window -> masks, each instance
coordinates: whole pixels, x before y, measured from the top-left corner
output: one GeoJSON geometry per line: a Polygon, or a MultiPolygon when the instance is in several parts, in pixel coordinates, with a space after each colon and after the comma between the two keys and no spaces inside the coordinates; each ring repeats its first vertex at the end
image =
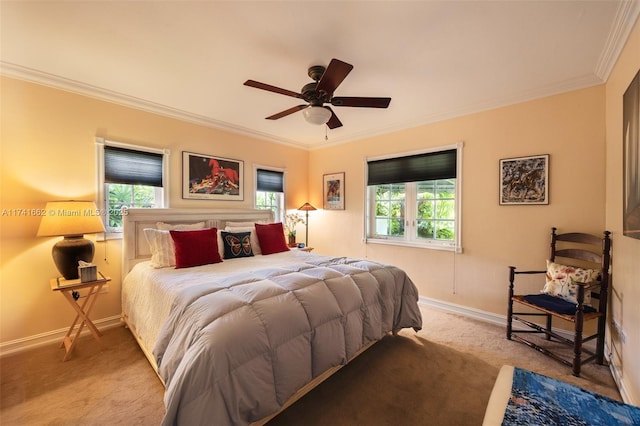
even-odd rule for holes
{"type": "Polygon", "coordinates": [[[284,171],[276,169],[270,169],[258,167],[255,170],[256,183],[255,208],[260,209],[269,209],[274,212],[274,222],[282,222],[284,218],[284,171]]]}
{"type": "Polygon", "coordinates": [[[123,208],[156,208],[165,207],[168,203],[168,186],[164,186],[168,179],[167,172],[169,151],[141,147],[98,139],[97,141],[98,153],[99,207],[104,213],[104,220],[107,233],[113,234],[122,232],[123,220],[123,208]]]}
{"type": "Polygon", "coordinates": [[[367,159],[367,201],[366,232],[367,242],[405,245],[435,248],[458,251],[460,247],[460,174],[462,143],[432,151],[383,158],[367,159]]]}

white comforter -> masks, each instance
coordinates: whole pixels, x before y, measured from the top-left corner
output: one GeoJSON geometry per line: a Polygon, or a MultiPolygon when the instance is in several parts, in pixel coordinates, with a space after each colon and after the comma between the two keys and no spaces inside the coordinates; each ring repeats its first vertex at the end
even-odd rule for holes
{"type": "Polygon", "coordinates": [[[145,343],[152,347],[160,373],[166,385],[165,403],[167,410],[163,424],[245,424],[259,420],[277,411],[296,391],[329,368],[345,364],[365,345],[381,338],[387,332],[407,327],[419,329],[422,325],[416,288],[403,271],[395,267],[358,259],[332,258],[294,251],[286,253],[229,261],[218,264],[180,270],[167,269],[155,270],[144,264],[136,266],[123,284],[123,309],[145,343]],[[138,305],[147,297],[154,300],[151,304],[138,305]],[[248,266],[238,273],[238,265],[248,266]]]}

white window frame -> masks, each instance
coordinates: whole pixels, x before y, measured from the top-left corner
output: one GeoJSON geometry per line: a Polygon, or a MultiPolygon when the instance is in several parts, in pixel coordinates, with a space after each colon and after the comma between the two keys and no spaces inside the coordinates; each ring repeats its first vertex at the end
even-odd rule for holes
{"type": "Polygon", "coordinates": [[[451,251],[462,253],[462,200],[461,196],[462,180],[462,161],[463,141],[455,144],[431,148],[424,150],[406,152],[374,157],[368,157],[364,159],[365,204],[364,209],[364,238],[365,244],[380,244],[423,248],[451,251]],[[414,237],[417,233],[415,228],[416,222],[417,205],[416,194],[417,186],[415,182],[407,182],[405,189],[405,231],[404,236],[400,237],[376,235],[371,231],[375,230],[375,188],[367,186],[368,178],[368,162],[450,150],[456,149],[456,177],[455,200],[455,237],[453,241],[418,238],[414,237]]]}
{"type": "MultiPolygon", "coordinates": [[[[97,179],[97,197],[96,204],[99,210],[104,213],[102,218],[104,223],[107,217],[106,208],[106,200],[105,181],[104,146],[110,146],[145,152],[148,152],[163,155],[163,187],[158,189],[162,195],[162,208],[169,208],[169,181],[169,164],[170,150],[154,148],[131,144],[98,138],[95,139],[96,147],[97,179]]],[[[105,239],[122,239],[124,233],[120,231],[110,231],[105,222],[105,239]]]]}
{"type": "Polygon", "coordinates": [[[253,182],[254,180],[253,202],[254,208],[258,209],[257,202],[257,181],[258,169],[267,170],[283,173],[283,191],[279,206],[276,207],[279,211],[279,214],[274,215],[274,222],[284,222],[284,218],[286,213],[286,189],[287,173],[286,169],[277,167],[254,164],[253,167],[253,182]]]}

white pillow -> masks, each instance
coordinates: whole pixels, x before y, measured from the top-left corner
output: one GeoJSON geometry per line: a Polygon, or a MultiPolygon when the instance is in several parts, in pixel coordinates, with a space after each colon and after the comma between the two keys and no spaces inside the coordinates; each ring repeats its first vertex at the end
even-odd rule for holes
{"type": "MultiPolygon", "coordinates": [[[[171,267],[176,265],[174,244],[170,234],[169,230],[161,230],[150,228],[143,229],[143,231],[148,242],[152,256],[151,259],[151,263],[154,268],[160,268],[171,267]]],[[[224,247],[220,231],[218,229],[217,234],[218,250],[222,259],[224,256],[224,247]]],[[[204,221],[200,223],[204,225],[204,221]]],[[[188,229],[180,229],[183,230],[190,230],[188,229]]]]}
{"type": "Polygon", "coordinates": [[[199,222],[191,224],[176,224],[174,225],[162,222],[156,222],[156,226],[158,230],[190,230],[205,229],[205,222],[199,222]]]}
{"type": "Polygon", "coordinates": [[[148,242],[152,256],[151,259],[152,266],[155,268],[161,268],[175,266],[175,254],[174,245],[169,230],[161,230],[149,228],[145,228],[143,231],[148,242]]]}
{"type": "MultiPolygon", "coordinates": [[[[572,303],[577,303],[578,283],[586,284],[598,280],[600,274],[599,270],[581,268],[572,266],[568,266],[547,260],[546,284],[541,292],[547,294],[557,297],[559,297],[572,303]]],[[[586,291],[584,297],[584,305],[590,305],[591,301],[591,291],[586,291]]]]}
{"type": "Polygon", "coordinates": [[[240,232],[251,232],[250,236],[250,240],[252,248],[254,255],[261,255],[262,253],[257,235],[255,230],[255,226],[251,226],[243,227],[237,227],[227,226],[225,229],[226,232],[231,232],[235,233],[240,232]]]}

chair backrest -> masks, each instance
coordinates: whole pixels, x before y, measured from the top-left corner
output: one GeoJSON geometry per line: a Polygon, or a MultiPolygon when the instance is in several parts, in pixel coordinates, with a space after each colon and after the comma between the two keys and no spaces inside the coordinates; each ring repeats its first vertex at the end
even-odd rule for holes
{"type": "Polygon", "coordinates": [[[601,313],[606,311],[607,298],[610,278],[611,246],[610,231],[604,231],[602,237],[584,233],[572,233],[556,234],[557,228],[553,227],[552,231],[550,260],[556,262],[557,257],[563,258],[559,263],[567,264],[572,266],[585,267],[600,270],[600,284],[599,289],[592,291],[592,297],[599,298],[599,304],[598,309],[601,313]],[[585,261],[589,265],[584,265],[585,261]]]}

